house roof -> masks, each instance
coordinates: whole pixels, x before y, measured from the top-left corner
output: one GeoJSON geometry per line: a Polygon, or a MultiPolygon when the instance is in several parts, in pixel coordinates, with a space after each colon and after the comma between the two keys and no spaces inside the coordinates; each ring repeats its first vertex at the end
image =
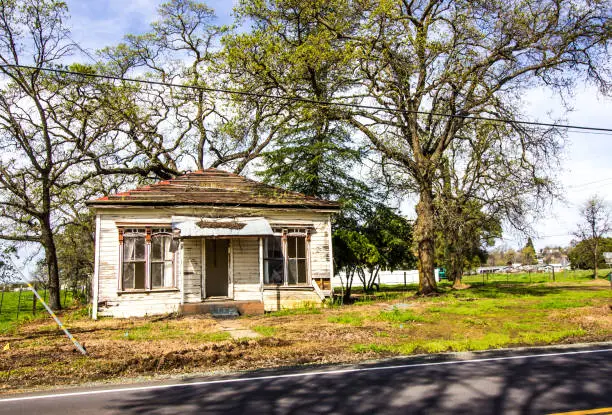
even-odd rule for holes
{"type": "Polygon", "coordinates": [[[336,210],[340,207],[338,203],[304,195],[248,179],[242,176],[213,168],[192,172],[150,185],[88,201],[88,206],[97,207],[112,205],[139,206],[173,206],[180,205],[213,206],[276,207],[295,208],[312,208],[336,210]]]}

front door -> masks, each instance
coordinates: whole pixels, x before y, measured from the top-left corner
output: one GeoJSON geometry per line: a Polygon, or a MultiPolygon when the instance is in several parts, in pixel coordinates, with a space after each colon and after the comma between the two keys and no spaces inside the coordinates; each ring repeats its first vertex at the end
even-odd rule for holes
{"type": "Polygon", "coordinates": [[[205,287],[206,297],[228,297],[228,254],[229,240],[225,239],[205,239],[205,287]]]}

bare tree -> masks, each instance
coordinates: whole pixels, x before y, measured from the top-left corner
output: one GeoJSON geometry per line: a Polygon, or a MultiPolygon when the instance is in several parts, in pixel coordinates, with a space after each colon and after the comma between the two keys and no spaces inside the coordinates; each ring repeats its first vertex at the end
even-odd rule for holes
{"type": "Polygon", "coordinates": [[[596,279],[598,274],[598,266],[599,258],[601,254],[600,249],[601,240],[612,230],[612,224],[610,220],[610,208],[603,199],[595,195],[588,199],[580,209],[581,221],[578,225],[578,229],[573,234],[582,241],[586,246],[593,260],[593,265],[594,271],[593,278],[596,279]]]}
{"type": "MultiPolygon", "coordinates": [[[[60,309],[59,274],[55,234],[83,209],[83,201],[93,194],[99,193],[96,183],[114,181],[112,174],[139,174],[145,176],[169,176],[175,172],[155,147],[140,145],[130,124],[122,114],[135,112],[135,104],[129,98],[130,86],[116,86],[102,81],[94,82],[80,76],[51,73],[42,68],[61,68],[61,64],[71,53],[74,46],[69,37],[65,22],[68,16],[65,3],[48,0],[28,0],[24,1],[0,0],[0,127],[0,227],[0,239],[21,243],[40,244],[44,249],[50,297],[49,302],[53,309],[60,309]]],[[[77,65],[70,69],[78,71],[89,71],[94,69],[77,65]]]]}
{"type": "Polygon", "coordinates": [[[103,49],[100,53],[104,62],[104,67],[115,75],[133,74],[139,78],[173,85],[140,85],[136,94],[139,104],[137,111],[125,114],[135,131],[139,131],[137,142],[147,138],[158,150],[174,156],[175,168],[180,164],[184,168],[228,167],[239,173],[263,151],[288,117],[277,107],[271,107],[266,98],[225,94],[213,90],[226,88],[237,89],[247,93],[254,88],[253,82],[226,65],[228,58],[221,53],[220,38],[231,29],[214,24],[214,11],[203,3],[190,0],[172,0],[159,5],[158,19],[151,24],[151,30],[143,34],[125,36],[124,43],[103,49]],[[270,126],[270,118],[276,123],[270,126]]]}

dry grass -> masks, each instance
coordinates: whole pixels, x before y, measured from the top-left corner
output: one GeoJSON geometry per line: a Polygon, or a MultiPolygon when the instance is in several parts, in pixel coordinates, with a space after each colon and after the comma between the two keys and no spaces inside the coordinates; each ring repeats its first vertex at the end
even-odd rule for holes
{"type": "Polygon", "coordinates": [[[258,339],[231,340],[214,319],[204,316],[131,319],[104,319],[94,322],[76,313],[64,315],[67,325],[77,339],[87,347],[90,356],[84,357],[77,353],[61,332],[46,319],[20,325],[12,334],[0,334],[0,347],[10,343],[10,351],[0,351],[0,392],[79,383],[90,381],[106,381],[129,377],[242,370],[283,366],[361,361],[365,359],[413,353],[470,350],[523,345],[612,340],[612,293],[606,281],[589,281],[577,283],[486,287],[473,287],[459,291],[447,290],[438,297],[428,298],[385,296],[386,300],[348,306],[327,308],[315,313],[308,310],[245,318],[240,320],[244,326],[263,335],[258,339]]]}

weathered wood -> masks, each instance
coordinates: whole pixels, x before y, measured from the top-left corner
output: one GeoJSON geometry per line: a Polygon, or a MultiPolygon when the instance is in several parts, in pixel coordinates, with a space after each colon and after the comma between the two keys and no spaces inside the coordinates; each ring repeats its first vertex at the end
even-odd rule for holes
{"type": "MultiPolygon", "coordinates": [[[[98,209],[99,221],[99,255],[97,287],[94,287],[98,302],[105,304],[99,311],[101,315],[125,317],[176,312],[182,303],[200,303],[202,296],[202,238],[183,239],[179,255],[175,255],[175,279],[176,291],[129,293],[118,293],[117,286],[120,275],[119,262],[119,236],[117,224],[144,225],[162,225],[171,223],[172,216],[187,215],[206,217],[228,217],[256,215],[262,217],[262,211],[242,208],[189,208],[178,207],[161,209],[151,208],[116,208],[98,209]]],[[[321,300],[312,287],[283,291],[262,287],[261,274],[263,265],[260,256],[260,238],[237,238],[232,241],[232,257],[233,299],[241,301],[264,301],[265,309],[271,311],[280,308],[300,307],[309,304],[320,304],[321,300]]],[[[271,209],[264,217],[275,227],[285,227],[298,228],[302,226],[312,229],[310,243],[310,275],[312,279],[320,282],[331,279],[331,262],[329,213],[286,209],[271,209]]]]}

